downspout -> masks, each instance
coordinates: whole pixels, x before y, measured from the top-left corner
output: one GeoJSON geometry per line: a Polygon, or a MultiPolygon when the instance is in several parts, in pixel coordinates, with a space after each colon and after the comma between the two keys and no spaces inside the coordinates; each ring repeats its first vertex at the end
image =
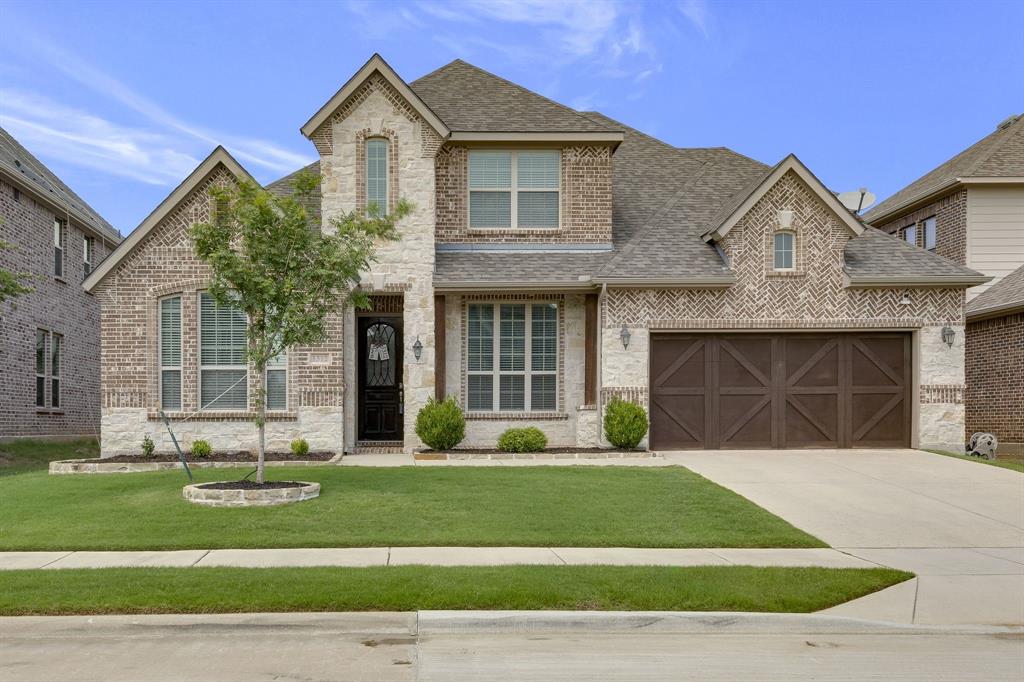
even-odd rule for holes
{"type": "Polygon", "coordinates": [[[602,398],[603,376],[603,340],[604,318],[604,303],[607,293],[607,283],[602,283],[598,301],[597,330],[597,375],[595,388],[597,393],[596,400],[598,439],[598,445],[602,446],[606,445],[604,438],[603,427],[603,409],[602,398]]]}

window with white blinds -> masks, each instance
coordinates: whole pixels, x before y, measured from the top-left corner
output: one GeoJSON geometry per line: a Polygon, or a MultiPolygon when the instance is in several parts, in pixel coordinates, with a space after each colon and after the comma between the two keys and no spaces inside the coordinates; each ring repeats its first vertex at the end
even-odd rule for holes
{"type": "Polygon", "coordinates": [[[205,409],[246,410],[248,405],[247,385],[246,340],[247,321],[245,313],[233,305],[218,305],[209,293],[200,293],[200,365],[199,378],[200,408],[205,409]]]}
{"type": "Polygon", "coordinates": [[[182,354],[181,317],[181,296],[173,296],[160,300],[159,334],[160,346],[160,406],[166,410],[181,410],[181,385],[182,379],[181,370],[182,354]]]}
{"type": "Polygon", "coordinates": [[[526,228],[543,229],[558,228],[560,223],[560,150],[535,150],[531,151],[469,151],[469,223],[471,228],[526,228]]]}
{"type": "Polygon", "coordinates": [[[382,216],[388,212],[388,197],[387,193],[388,179],[388,159],[389,141],[381,138],[372,138],[366,141],[366,192],[368,212],[372,215],[382,216]]]}
{"type": "Polygon", "coordinates": [[[266,376],[266,402],[268,410],[287,410],[287,378],[288,364],[287,353],[283,352],[268,362],[266,376]]]}
{"type": "Polygon", "coordinates": [[[35,401],[36,407],[46,407],[46,347],[48,332],[42,329],[37,329],[36,335],[35,358],[35,372],[36,376],[35,397],[35,401]]]}
{"type": "Polygon", "coordinates": [[[557,409],[558,326],[557,321],[557,305],[552,303],[535,304],[470,304],[467,311],[467,408],[472,411],[552,411],[557,409]]]}
{"type": "Polygon", "coordinates": [[[58,408],[61,406],[61,372],[63,348],[63,335],[55,333],[51,333],[51,407],[58,408]]]}

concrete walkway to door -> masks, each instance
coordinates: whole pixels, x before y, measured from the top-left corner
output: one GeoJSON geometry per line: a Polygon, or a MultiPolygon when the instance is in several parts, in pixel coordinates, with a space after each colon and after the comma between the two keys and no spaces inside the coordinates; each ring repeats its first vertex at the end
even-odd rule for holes
{"type": "Polygon", "coordinates": [[[664,453],[668,462],[680,464],[732,490],[844,552],[871,562],[915,572],[919,578],[829,610],[833,614],[902,622],[924,623],[1024,624],[1024,475],[1014,471],[914,450],[787,450],[779,451],[700,451],[664,453]]]}

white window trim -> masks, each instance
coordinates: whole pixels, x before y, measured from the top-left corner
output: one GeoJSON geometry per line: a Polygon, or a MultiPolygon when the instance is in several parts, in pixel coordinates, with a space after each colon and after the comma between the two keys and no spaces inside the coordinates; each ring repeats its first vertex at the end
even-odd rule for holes
{"type": "Polygon", "coordinates": [[[913,223],[903,228],[903,240],[907,243],[916,246],[917,244],[917,231],[918,227],[916,223],[913,223]],[[914,240],[912,241],[907,238],[911,231],[914,236],[914,240]]]}
{"type": "Polygon", "coordinates": [[[543,149],[473,148],[467,153],[466,162],[466,221],[468,230],[495,231],[505,230],[553,232],[562,229],[563,188],[562,183],[563,156],[561,148],[553,149],[543,149]],[[520,152],[531,152],[534,151],[556,151],[558,155],[558,189],[546,188],[518,188],[518,157],[520,152]],[[474,152],[507,153],[511,154],[510,187],[470,187],[470,157],[474,152]],[[550,192],[558,191],[557,225],[553,227],[518,227],[518,192],[550,192]],[[471,216],[471,196],[472,192],[510,192],[510,223],[509,227],[499,226],[473,226],[471,216]]]}
{"type": "Polygon", "coordinates": [[[41,328],[37,328],[35,337],[36,345],[35,351],[38,353],[38,349],[39,333],[42,332],[43,349],[42,347],[43,362],[42,373],[39,372],[38,359],[34,354],[33,358],[35,367],[35,376],[36,380],[34,400],[36,409],[44,409],[47,407],[46,402],[46,392],[48,380],[47,365],[50,332],[41,328]],[[43,389],[41,397],[38,393],[39,379],[43,379],[43,389]]]}
{"type": "Polygon", "coordinates": [[[776,230],[772,235],[771,243],[772,251],[772,259],[773,271],[778,272],[792,272],[796,271],[797,259],[797,236],[794,230],[776,230]],[[792,247],[790,251],[792,258],[792,266],[788,267],[779,267],[776,257],[778,251],[776,247],[776,238],[781,235],[789,235],[792,239],[792,247]]]}
{"type": "Polygon", "coordinates": [[[158,332],[158,343],[157,347],[158,361],[158,403],[162,409],[167,409],[163,402],[163,374],[165,370],[177,370],[179,374],[179,407],[170,409],[183,409],[182,391],[184,382],[183,370],[184,310],[182,294],[171,294],[158,299],[157,304],[158,332]],[[182,346],[179,350],[179,365],[165,365],[163,361],[163,333],[164,329],[162,311],[163,301],[175,298],[179,299],[179,342],[182,346]]]}
{"type": "Polygon", "coordinates": [[[197,362],[198,367],[197,378],[197,403],[201,411],[224,412],[248,411],[251,396],[248,387],[250,372],[248,363],[237,365],[211,365],[203,364],[202,359],[202,295],[210,293],[207,291],[197,292],[196,325],[198,355],[197,362]],[[243,369],[245,373],[246,401],[246,406],[242,408],[204,406],[202,400],[202,379],[204,370],[238,370],[243,369]]]}
{"type": "Polygon", "coordinates": [[[94,247],[94,238],[85,234],[83,237],[83,266],[85,277],[88,277],[92,270],[92,266],[94,247]]]}
{"type": "Polygon", "coordinates": [[[50,349],[48,354],[50,359],[50,371],[49,375],[50,387],[50,407],[54,409],[63,409],[63,398],[66,387],[62,379],[62,368],[65,363],[64,350],[65,352],[64,335],[54,332],[49,332],[50,342],[50,349]],[[58,361],[55,369],[53,360],[56,352],[58,361]],[[54,392],[54,381],[58,382],[58,390],[54,392]]]}
{"type": "Polygon", "coordinates": [[[66,240],[67,223],[65,220],[55,216],[54,221],[53,248],[54,246],[54,278],[63,279],[66,267],[64,250],[64,244],[66,240]],[[60,271],[57,273],[57,267],[58,261],[60,265],[60,271]],[[57,257],[59,252],[59,261],[57,257]]]}
{"type": "Polygon", "coordinates": [[[532,376],[553,376],[555,380],[555,407],[536,411],[542,413],[556,412],[559,408],[559,391],[560,381],[559,374],[561,346],[561,302],[548,300],[510,301],[484,301],[468,303],[466,314],[466,324],[468,325],[470,307],[474,305],[493,305],[492,350],[492,370],[469,370],[468,329],[467,333],[466,360],[465,369],[467,378],[465,403],[467,411],[476,414],[503,413],[522,413],[535,412],[532,408],[532,376]],[[519,371],[504,371],[500,369],[501,345],[500,311],[502,305],[525,305],[524,328],[525,332],[524,349],[524,369],[519,371]],[[554,305],[556,310],[555,355],[555,370],[532,371],[532,309],[534,305],[554,305]],[[500,405],[500,379],[502,375],[515,376],[524,376],[524,402],[522,409],[502,409],[500,405]],[[492,401],[490,409],[471,409],[469,403],[468,376],[492,376],[492,401]]]}
{"type": "Polygon", "coordinates": [[[930,251],[935,251],[937,247],[937,221],[936,216],[931,216],[922,220],[922,225],[923,235],[922,240],[923,248],[930,251]],[[928,231],[929,221],[932,228],[932,245],[928,247],[928,231]]]}
{"type": "Polygon", "coordinates": [[[387,137],[377,135],[368,137],[364,140],[364,186],[366,189],[366,209],[371,204],[369,188],[369,167],[370,163],[369,146],[370,142],[375,141],[380,141],[385,143],[384,161],[384,201],[378,207],[379,215],[384,216],[389,215],[389,209],[390,195],[389,197],[391,169],[390,167],[391,145],[391,140],[387,137]]]}

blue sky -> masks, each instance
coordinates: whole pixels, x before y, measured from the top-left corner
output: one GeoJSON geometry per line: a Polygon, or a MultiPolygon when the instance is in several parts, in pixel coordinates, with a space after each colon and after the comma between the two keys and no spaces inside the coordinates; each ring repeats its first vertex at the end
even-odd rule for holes
{"type": "Polygon", "coordinates": [[[770,164],[794,151],[827,185],[838,191],[866,186],[883,198],[989,132],[1009,114],[1024,112],[1024,3],[1016,2],[660,2],[496,0],[381,2],[0,2],[0,122],[123,233],[129,233],[217,143],[223,144],[261,181],[273,180],[315,159],[315,149],[297,130],[376,50],[409,82],[458,57],[573,107],[597,110],[678,146],[725,146],[770,164]]]}

